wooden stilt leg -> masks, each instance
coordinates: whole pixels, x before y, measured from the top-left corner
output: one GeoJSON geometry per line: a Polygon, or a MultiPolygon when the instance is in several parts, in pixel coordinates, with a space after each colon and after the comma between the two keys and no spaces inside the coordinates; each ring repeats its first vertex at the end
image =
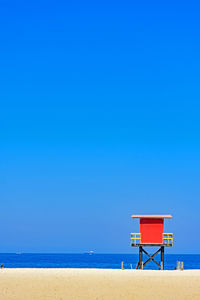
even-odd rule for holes
{"type": "Polygon", "coordinates": [[[142,255],[143,257],[142,252],[142,246],[139,246],[139,263],[140,269],[143,269],[143,266],[142,255]]]}
{"type": "Polygon", "coordinates": [[[161,270],[164,270],[164,246],[161,246],[161,270]]]}

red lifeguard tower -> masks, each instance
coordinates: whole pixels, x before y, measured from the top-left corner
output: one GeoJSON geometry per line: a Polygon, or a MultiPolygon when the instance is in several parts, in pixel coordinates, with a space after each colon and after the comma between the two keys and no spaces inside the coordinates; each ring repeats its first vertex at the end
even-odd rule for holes
{"type": "Polygon", "coordinates": [[[140,218],[140,233],[131,233],[131,246],[135,247],[139,247],[139,261],[137,264],[136,269],[142,269],[152,260],[160,269],[164,270],[164,247],[169,247],[173,246],[173,233],[164,233],[164,219],[170,219],[173,217],[170,215],[132,215],[132,218],[140,218]],[[159,249],[151,256],[143,247],[159,247],[159,249]],[[160,264],[153,258],[160,252],[161,254],[161,262],[160,264]],[[143,252],[149,257],[146,262],[143,263],[143,252]]]}

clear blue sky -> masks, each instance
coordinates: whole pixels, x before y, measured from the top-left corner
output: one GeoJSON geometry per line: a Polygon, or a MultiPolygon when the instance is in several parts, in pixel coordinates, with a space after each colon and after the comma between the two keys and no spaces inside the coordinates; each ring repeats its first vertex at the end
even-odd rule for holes
{"type": "Polygon", "coordinates": [[[174,219],[166,221],[165,232],[174,232],[175,245],[168,253],[200,253],[199,224],[200,198],[200,9],[198,1],[90,1],[2,1],[0,3],[0,99],[1,103],[0,116],[0,238],[0,252],[83,252],[89,250],[107,253],[136,253],[130,246],[129,233],[138,231],[138,223],[130,219],[131,213],[171,213],[174,219]]]}

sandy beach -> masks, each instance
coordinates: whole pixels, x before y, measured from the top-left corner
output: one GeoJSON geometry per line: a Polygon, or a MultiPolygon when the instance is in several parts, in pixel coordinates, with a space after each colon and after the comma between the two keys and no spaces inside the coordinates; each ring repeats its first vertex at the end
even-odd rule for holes
{"type": "Polygon", "coordinates": [[[179,300],[200,299],[200,270],[171,271],[129,270],[81,269],[2,269],[0,272],[0,300],[13,300],[11,299],[26,300],[38,300],[42,299],[63,300],[118,300],[124,299],[128,300],[145,299],[168,299],[179,300]]]}

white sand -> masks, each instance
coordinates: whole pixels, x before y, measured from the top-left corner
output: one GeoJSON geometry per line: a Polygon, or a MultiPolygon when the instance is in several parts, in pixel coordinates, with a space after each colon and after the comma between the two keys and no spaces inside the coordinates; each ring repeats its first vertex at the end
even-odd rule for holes
{"type": "Polygon", "coordinates": [[[196,299],[200,300],[200,270],[170,271],[129,270],[81,269],[2,269],[0,272],[0,300],[10,300],[14,299],[23,300],[43,300],[47,299],[58,300],[117,300],[121,299],[128,300],[136,300],[140,299],[151,300],[163,299],[170,300],[185,300],[196,299]]]}

